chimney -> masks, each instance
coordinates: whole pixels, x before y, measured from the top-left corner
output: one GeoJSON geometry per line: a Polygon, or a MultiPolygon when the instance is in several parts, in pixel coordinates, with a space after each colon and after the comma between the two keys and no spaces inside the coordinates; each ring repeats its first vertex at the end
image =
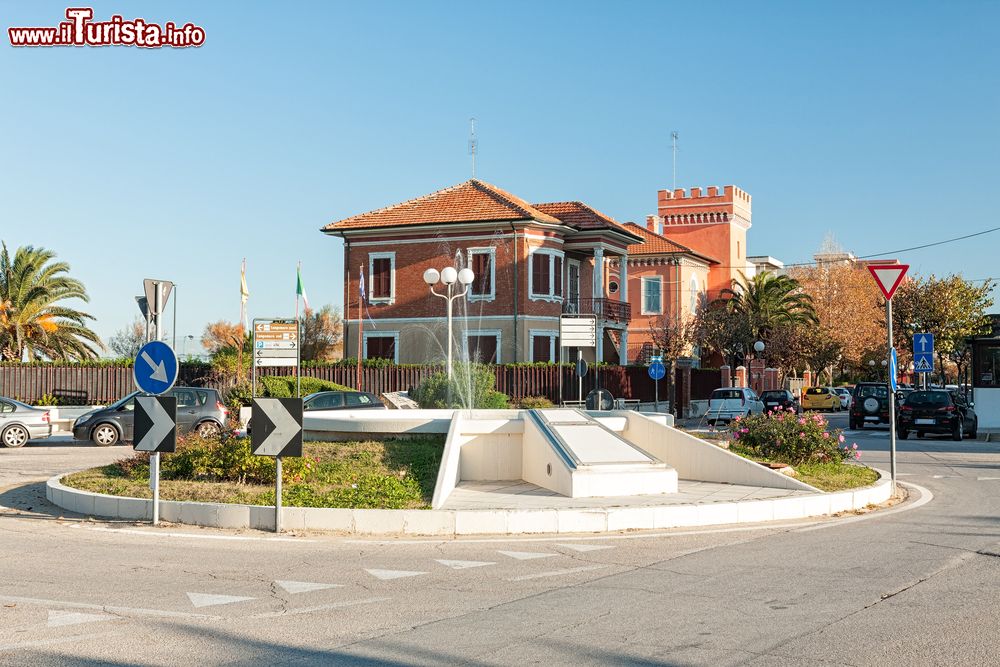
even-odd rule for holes
{"type": "Polygon", "coordinates": [[[648,215],[646,218],[646,229],[650,231],[656,233],[657,221],[658,216],[648,215]]]}

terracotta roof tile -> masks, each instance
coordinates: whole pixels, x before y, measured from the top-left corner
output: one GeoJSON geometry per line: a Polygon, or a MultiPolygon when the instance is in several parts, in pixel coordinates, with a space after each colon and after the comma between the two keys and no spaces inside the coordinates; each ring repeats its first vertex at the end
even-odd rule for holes
{"type": "Polygon", "coordinates": [[[671,240],[644,227],[632,222],[626,222],[623,226],[629,231],[642,237],[645,241],[640,244],[633,244],[628,246],[628,255],[651,255],[685,253],[694,255],[712,263],[719,264],[719,260],[709,257],[671,240]]]}
{"type": "Polygon", "coordinates": [[[538,203],[533,206],[541,211],[557,218],[566,224],[580,230],[603,229],[621,227],[622,225],[612,218],[578,201],[538,203]]]}
{"type": "Polygon", "coordinates": [[[326,225],[321,231],[390,227],[423,224],[459,223],[464,222],[533,220],[553,224],[561,224],[558,219],[538,209],[520,198],[486,182],[473,179],[463,183],[411,200],[351,217],[326,225]]]}

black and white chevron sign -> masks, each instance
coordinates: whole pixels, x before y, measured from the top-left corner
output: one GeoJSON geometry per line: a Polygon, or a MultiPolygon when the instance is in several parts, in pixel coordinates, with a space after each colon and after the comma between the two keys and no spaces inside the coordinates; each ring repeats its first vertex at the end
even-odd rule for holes
{"type": "Polygon", "coordinates": [[[170,453],[176,451],[176,398],[171,396],[137,396],[135,400],[134,421],[134,447],[136,451],[170,453]]]}
{"type": "Polygon", "coordinates": [[[300,398],[262,398],[253,400],[251,423],[251,443],[254,454],[261,455],[283,457],[293,456],[298,457],[302,456],[302,438],[303,404],[300,398]]]}

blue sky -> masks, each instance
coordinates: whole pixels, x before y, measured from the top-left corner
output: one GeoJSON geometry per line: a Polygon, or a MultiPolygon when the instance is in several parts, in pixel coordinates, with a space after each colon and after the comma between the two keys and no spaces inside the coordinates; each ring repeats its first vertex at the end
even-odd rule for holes
{"type": "MultiPolygon", "coordinates": [[[[132,320],[143,277],[172,278],[179,286],[179,333],[199,336],[207,321],[239,318],[239,261],[247,257],[251,316],[287,315],[294,311],[295,262],[299,259],[312,305],[342,301],[340,242],[317,232],[324,223],[452,185],[469,178],[468,118],[477,117],[480,177],[532,201],[579,199],[625,222],[655,211],[656,190],[671,185],[670,131],[679,131],[678,187],[737,184],[755,197],[749,251],[792,262],[808,260],[828,232],[860,256],[995,228],[1000,139],[1000,51],[995,38],[1000,5],[986,2],[814,3],[589,3],[585,2],[421,3],[93,2],[97,20],[118,13],[157,22],[195,23],[206,28],[207,42],[198,49],[74,48],[12,49],[4,32],[0,56],[0,161],[0,236],[9,246],[40,245],[53,249],[88,286],[97,332],[105,338],[132,320]]],[[[968,241],[897,255],[919,273],[961,273],[974,280],[998,275],[1000,232],[968,241]]],[[[0,2],[3,26],[55,26],[63,16],[65,2],[0,2]]]]}

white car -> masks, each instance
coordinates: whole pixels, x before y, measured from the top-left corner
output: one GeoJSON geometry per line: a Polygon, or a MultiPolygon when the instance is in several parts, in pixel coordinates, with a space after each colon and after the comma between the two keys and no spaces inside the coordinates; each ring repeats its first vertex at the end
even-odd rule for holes
{"type": "Polygon", "coordinates": [[[752,414],[761,414],[764,410],[764,404],[752,389],[745,387],[735,387],[731,388],[721,388],[714,390],[710,397],[708,409],[705,416],[708,423],[714,425],[718,422],[729,422],[737,417],[748,416],[752,414]]]}
{"type": "Polygon", "coordinates": [[[49,437],[52,432],[50,414],[47,409],[33,407],[12,399],[0,397],[0,443],[9,448],[21,447],[31,439],[49,437]]]}
{"type": "Polygon", "coordinates": [[[832,388],[833,392],[838,395],[841,401],[841,409],[849,410],[853,402],[853,397],[850,390],[844,387],[835,387],[837,388],[832,388]]]}

